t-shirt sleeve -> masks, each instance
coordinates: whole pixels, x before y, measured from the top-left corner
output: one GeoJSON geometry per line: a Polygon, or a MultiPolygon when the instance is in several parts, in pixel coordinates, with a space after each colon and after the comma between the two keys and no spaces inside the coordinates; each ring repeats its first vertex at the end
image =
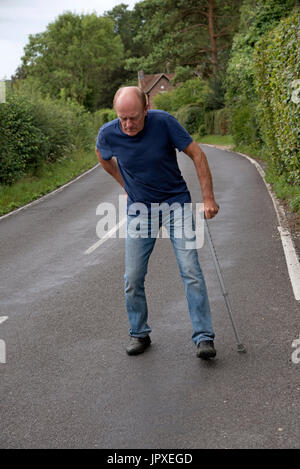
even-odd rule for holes
{"type": "Polygon", "coordinates": [[[178,122],[176,118],[169,114],[167,119],[166,120],[168,129],[169,137],[175,148],[176,148],[180,151],[184,150],[189,144],[193,142],[193,139],[183,126],[178,122]]]}
{"type": "Polygon", "coordinates": [[[111,148],[104,134],[104,132],[102,128],[101,128],[98,134],[96,145],[96,147],[100,153],[102,158],[105,160],[109,160],[113,157],[113,153],[111,148]]]}

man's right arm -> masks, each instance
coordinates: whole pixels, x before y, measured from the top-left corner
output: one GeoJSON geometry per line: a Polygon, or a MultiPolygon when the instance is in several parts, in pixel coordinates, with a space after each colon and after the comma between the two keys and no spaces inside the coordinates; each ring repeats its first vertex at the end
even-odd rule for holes
{"type": "Polygon", "coordinates": [[[100,153],[96,147],[95,151],[99,161],[101,165],[107,173],[108,172],[124,189],[124,183],[117,163],[115,159],[113,157],[109,160],[105,160],[102,158],[100,153]]]}

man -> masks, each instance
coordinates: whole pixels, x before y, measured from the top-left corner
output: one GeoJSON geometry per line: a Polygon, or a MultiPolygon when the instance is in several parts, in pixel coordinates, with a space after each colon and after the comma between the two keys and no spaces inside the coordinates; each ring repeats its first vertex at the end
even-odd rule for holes
{"type": "Polygon", "coordinates": [[[201,187],[206,218],[210,219],[216,215],[219,208],[214,197],[211,175],[205,154],[173,116],[163,111],[149,110],[146,95],[137,87],[122,87],[117,92],[114,99],[114,107],[118,118],[102,126],[99,132],[96,147],[96,153],[103,168],[120,183],[127,193],[127,227],[125,273],[125,295],[127,312],[130,325],[130,342],[126,350],[129,355],[141,354],[151,344],[150,335],[151,329],[147,323],[148,313],[144,287],[144,282],[148,263],[156,238],[156,231],[150,235],[150,229],[153,225],[151,218],[157,217],[159,227],[166,222],[184,284],[192,324],[194,332],[192,338],[197,348],[197,356],[204,359],[215,357],[214,339],[215,335],[212,327],[210,309],[205,282],[200,267],[196,248],[187,248],[185,229],[181,237],[176,235],[178,220],[182,222],[184,227],[192,217],[191,212],[180,210],[169,211],[168,215],[160,214],[152,214],[151,207],[163,204],[182,206],[191,204],[190,194],[178,166],[175,148],[187,154],[193,161],[201,187]],[[139,226],[140,232],[138,236],[132,227],[137,214],[134,209],[138,203],[142,203],[146,208],[139,226]]]}

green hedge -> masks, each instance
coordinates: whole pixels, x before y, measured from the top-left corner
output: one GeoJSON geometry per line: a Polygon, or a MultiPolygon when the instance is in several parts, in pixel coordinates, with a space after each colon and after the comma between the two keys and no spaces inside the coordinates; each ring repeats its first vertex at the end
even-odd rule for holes
{"type": "Polygon", "coordinates": [[[231,52],[226,71],[226,105],[232,112],[232,117],[233,123],[231,133],[235,144],[252,147],[254,151],[261,150],[263,143],[261,136],[261,128],[257,110],[256,108],[259,100],[255,88],[255,81],[256,71],[254,65],[254,50],[257,43],[262,37],[274,29],[282,19],[287,17],[292,14],[294,6],[298,0],[243,0],[240,10],[240,20],[238,32],[234,35],[231,52]]]}
{"type": "Polygon", "coordinates": [[[258,148],[261,146],[260,129],[258,120],[257,115],[257,107],[256,101],[249,101],[245,99],[242,99],[231,108],[231,133],[233,136],[234,143],[237,145],[245,145],[251,147],[258,148]]]}
{"type": "Polygon", "coordinates": [[[0,184],[11,184],[21,177],[39,167],[44,161],[53,162],[59,158],[66,157],[76,150],[89,150],[94,144],[95,134],[92,117],[83,107],[74,102],[62,100],[53,100],[36,95],[23,95],[16,92],[9,96],[6,103],[0,104],[0,184]]]}
{"type": "Polygon", "coordinates": [[[203,106],[191,104],[192,105],[186,105],[181,107],[174,115],[174,116],[191,135],[197,133],[200,135],[205,135],[205,119],[204,115],[205,115],[203,106]]]}
{"type": "Polygon", "coordinates": [[[172,113],[172,103],[173,98],[172,91],[168,91],[168,92],[159,93],[155,96],[153,100],[155,105],[155,108],[158,109],[163,110],[167,112],[172,113]]]}
{"type": "Polygon", "coordinates": [[[94,125],[95,131],[97,132],[104,124],[113,120],[117,117],[117,115],[114,109],[106,108],[97,111],[93,113],[94,125]]]}
{"type": "Polygon", "coordinates": [[[202,78],[198,77],[196,78],[190,79],[176,87],[171,91],[157,94],[154,98],[154,103],[156,108],[172,113],[176,113],[181,108],[184,106],[193,105],[197,105],[201,106],[206,104],[205,103],[210,90],[208,85],[202,78]]]}
{"type": "Polygon", "coordinates": [[[6,103],[0,104],[0,183],[7,184],[11,184],[24,175],[31,162],[40,158],[40,151],[46,143],[46,137],[39,128],[35,127],[33,109],[31,104],[22,98],[18,97],[8,98],[6,103]]]}
{"type": "Polygon", "coordinates": [[[262,38],[255,47],[254,59],[256,92],[259,98],[258,109],[258,115],[263,139],[279,174],[284,175],[288,183],[300,184],[300,104],[297,99],[300,95],[300,82],[294,81],[300,79],[300,56],[299,52],[300,36],[300,9],[288,18],[282,20],[276,28],[262,38]]]}

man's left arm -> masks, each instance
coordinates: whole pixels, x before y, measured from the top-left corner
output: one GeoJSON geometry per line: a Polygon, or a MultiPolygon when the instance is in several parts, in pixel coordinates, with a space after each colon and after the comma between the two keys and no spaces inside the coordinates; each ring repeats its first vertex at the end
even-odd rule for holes
{"type": "Polygon", "coordinates": [[[208,219],[212,218],[218,213],[219,207],[215,200],[213,189],[213,185],[211,173],[209,167],[205,153],[201,149],[197,143],[193,141],[183,151],[192,159],[196,169],[197,174],[201,187],[204,206],[205,216],[208,219]]]}

